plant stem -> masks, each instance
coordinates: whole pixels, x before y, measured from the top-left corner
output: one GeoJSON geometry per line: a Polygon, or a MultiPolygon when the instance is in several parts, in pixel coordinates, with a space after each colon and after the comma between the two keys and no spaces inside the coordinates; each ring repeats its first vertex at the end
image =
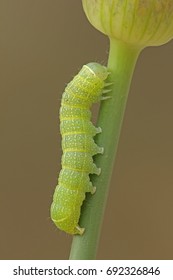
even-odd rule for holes
{"type": "Polygon", "coordinates": [[[99,168],[100,166],[102,171],[99,176],[95,175],[90,176],[93,184],[98,189],[94,195],[87,195],[87,197],[82,208],[80,222],[80,227],[85,227],[85,231],[82,236],[76,235],[73,238],[72,246],[70,255],[70,259],[75,260],[84,260],[95,259],[97,251],[103,217],[107,199],[110,181],[117,149],[121,126],[132,76],[134,69],[140,50],[116,40],[112,39],[110,41],[110,49],[108,63],[108,68],[110,71],[109,81],[113,83],[110,94],[107,94],[112,98],[102,101],[101,104],[97,126],[102,127],[102,132],[96,138],[96,143],[100,146],[104,146],[104,154],[95,156],[94,161],[99,168]]]}

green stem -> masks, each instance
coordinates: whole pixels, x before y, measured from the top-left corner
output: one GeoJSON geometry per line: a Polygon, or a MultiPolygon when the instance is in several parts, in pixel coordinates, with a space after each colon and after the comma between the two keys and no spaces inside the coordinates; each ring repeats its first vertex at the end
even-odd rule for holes
{"type": "Polygon", "coordinates": [[[115,40],[111,39],[110,42],[110,49],[108,63],[108,68],[111,72],[109,80],[113,82],[110,94],[111,98],[103,101],[101,103],[97,126],[102,127],[102,132],[97,136],[96,141],[98,145],[104,147],[104,155],[97,155],[94,160],[97,166],[101,168],[102,171],[100,176],[93,175],[91,178],[93,184],[98,189],[94,195],[88,195],[82,208],[82,212],[79,225],[86,229],[82,236],[76,235],[73,238],[72,246],[70,255],[70,259],[75,260],[75,259],[80,260],[95,259],[96,255],[105,208],[107,199],[111,176],[118,144],[118,141],[128,94],[131,80],[137,58],[140,52],[140,50],[115,40]]]}

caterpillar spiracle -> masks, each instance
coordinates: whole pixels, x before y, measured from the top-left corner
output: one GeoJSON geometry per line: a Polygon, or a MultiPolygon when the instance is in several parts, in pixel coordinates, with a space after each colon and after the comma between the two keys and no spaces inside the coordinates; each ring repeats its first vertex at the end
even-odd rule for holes
{"type": "Polygon", "coordinates": [[[95,193],[96,189],[90,181],[89,174],[100,174],[101,169],[97,167],[93,161],[93,156],[104,151],[104,147],[99,147],[94,141],[93,137],[102,131],[100,127],[95,127],[90,120],[91,116],[90,108],[92,104],[101,100],[102,99],[108,99],[102,95],[110,90],[104,88],[110,84],[105,82],[105,81],[109,73],[107,68],[97,63],[92,62],[84,65],[80,71],[67,86],[62,96],[60,111],[60,130],[62,137],[62,147],[63,153],[61,162],[62,168],[60,172],[51,207],[51,218],[58,228],[70,234],[78,234],[82,235],[85,229],[80,227],[78,223],[80,216],[81,206],[85,198],[85,192],[95,193]]]}

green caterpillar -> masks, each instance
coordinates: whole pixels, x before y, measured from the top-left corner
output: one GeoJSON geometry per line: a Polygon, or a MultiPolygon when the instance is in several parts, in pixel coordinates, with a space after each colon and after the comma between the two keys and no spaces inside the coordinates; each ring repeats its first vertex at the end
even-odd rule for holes
{"type": "Polygon", "coordinates": [[[80,71],[66,87],[62,97],[60,112],[60,129],[62,137],[62,146],[63,154],[61,163],[62,165],[58,180],[58,184],[55,190],[51,207],[51,218],[58,228],[70,234],[78,234],[82,235],[85,229],[80,227],[78,223],[79,222],[81,206],[85,198],[85,193],[89,191],[92,195],[97,190],[90,181],[89,174],[95,174],[99,175],[101,171],[93,162],[93,155],[99,153],[103,154],[104,148],[97,146],[93,139],[96,134],[101,132],[101,127],[96,128],[90,121],[91,117],[90,106],[94,103],[106,98],[108,97],[103,97],[103,93],[110,91],[103,88],[108,85],[105,81],[109,73],[107,68],[97,63],[89,63],[84,65],[80,71]]]}

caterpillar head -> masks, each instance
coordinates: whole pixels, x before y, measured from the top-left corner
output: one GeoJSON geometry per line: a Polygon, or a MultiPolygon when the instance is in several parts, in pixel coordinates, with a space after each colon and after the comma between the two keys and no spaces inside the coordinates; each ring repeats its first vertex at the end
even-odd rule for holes
{"type": "Polygon", "coordinates": [[[100,63],[92,62],[90,63],[89,63],[85,65],[93,74],[94,75],[101,79],[102,81],[106,79],[107,78],[109,73],[108,72],[107,66],[106,68],[105,66],[98,64],[100,63]]]}

